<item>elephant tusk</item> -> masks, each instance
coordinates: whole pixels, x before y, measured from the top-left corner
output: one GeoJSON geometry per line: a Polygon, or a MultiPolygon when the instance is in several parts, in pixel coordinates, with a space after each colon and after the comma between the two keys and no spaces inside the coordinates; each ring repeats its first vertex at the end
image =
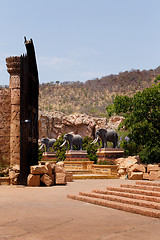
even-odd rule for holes
{"type": "Polygon", "coordinates": [[[98,136],[97,138],[90,144],[94,144],[97,143],[98,139],[98,136]]]}
{"type": "Polygon", "coordinates": [[[41,146],[39,148],[40,151],[44,146],[44,144],[41,144],[41,146]]]}
{"type": "Polygon", "coordinates": [[[63,147],[66,143],[66,139],[61,146],[60,144],[60,147],[63,147]]]}

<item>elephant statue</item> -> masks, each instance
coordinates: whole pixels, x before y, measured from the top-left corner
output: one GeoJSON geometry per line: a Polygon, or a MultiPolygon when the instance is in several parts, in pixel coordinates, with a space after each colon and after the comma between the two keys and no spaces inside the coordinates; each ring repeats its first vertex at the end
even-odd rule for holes
{"type": "Polygon", "coordinates": [[[80,135],[76,134],[77,135],[73,134],[65,134],[63,138],[64,138],[64,142],[63,143],[60,147],[65,146],[63,145],[67,144],[67,140],[69,143],[69,150],[73,150],[73,145],[79,146],[79,150],[82,150],[82,137],[80,135]]]}
{"type": "Polygon", "coordinates": [[[102,148],[107,148],[107,141],[110,142],[114,143],[113,144],[113,148],[117,148],[118,140],[118,135],[116,131],[114,130],[109,130],[101,128],[102,129],[97,129],[95,133],[95,140],[91,143],[93,144],[97,142],[98,140],[100,146],[100,139],[102,142],[102,148]]]}
{"type": "Polygon", "coordinates": [[[56,141],[57,140],[53,138],[53,139],[46,138],[42,138],[41,141],[41,145],[39,149],[41,149],[45,146],[46,148],[46,152],[49,152],[49,148],[53,147],[51,148],[53,148],[54,144],[56,141]]]}

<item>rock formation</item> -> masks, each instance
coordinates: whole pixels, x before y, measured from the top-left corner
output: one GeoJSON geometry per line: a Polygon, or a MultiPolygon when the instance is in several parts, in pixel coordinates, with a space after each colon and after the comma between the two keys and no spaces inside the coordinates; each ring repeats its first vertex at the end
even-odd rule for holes
{"type": "Polygon", "coordinates": [[[39,136],[40,140],[43,137],[56,138],[56,139],[63,133],[68,133],[72,132],[76,134],[80,134],[82,137],[89,136],[94,138],[94,134],[96,129],[101,128],[110,128],[115,129],[117,128],[119,124],[123,119],[122,117],[112,117],[108,123],[107,125],[107,118],[97,118],[93,117],[83,114],[76,114],[67,116],[64,114],[60,112],[54,112],[49,116],[45,116],[42,112],[39,118],[39,136]]]}

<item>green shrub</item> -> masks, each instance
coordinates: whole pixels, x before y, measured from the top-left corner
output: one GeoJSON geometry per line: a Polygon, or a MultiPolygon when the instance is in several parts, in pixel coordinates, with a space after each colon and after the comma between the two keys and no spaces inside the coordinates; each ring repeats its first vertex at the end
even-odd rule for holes
{"type": "Polygon", "coordinates": [[[38,161],[42,161],[43,157],[43,151],[40,149],[38,149],[38,161]]]}
{"type": "Polygon", "coordinates": [[[66,146],[60,147],[64,141],[63,138],[64,134],[62,134],[59,139],[58,139],[54,145],[54,148],[56,156],[59,162],[60,161],[64,161],[66,158],[66,153],[65,155],[66,151],[66,146]]]}

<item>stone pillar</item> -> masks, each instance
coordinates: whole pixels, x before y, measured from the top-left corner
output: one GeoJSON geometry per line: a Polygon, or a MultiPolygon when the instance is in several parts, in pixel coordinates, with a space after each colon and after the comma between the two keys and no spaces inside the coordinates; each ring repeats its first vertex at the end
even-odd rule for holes
{"type": "Polygon", "coordinates": [[[10,134],[10,165],[14,165],[16,164],[20,165],[20,62],[21,58],[16,56],[17,57],[12,57],[6,58],[7,68],[7,70],[10,75],[10,82],[9,87],[11,91],[11,115],[10,134]]]}

